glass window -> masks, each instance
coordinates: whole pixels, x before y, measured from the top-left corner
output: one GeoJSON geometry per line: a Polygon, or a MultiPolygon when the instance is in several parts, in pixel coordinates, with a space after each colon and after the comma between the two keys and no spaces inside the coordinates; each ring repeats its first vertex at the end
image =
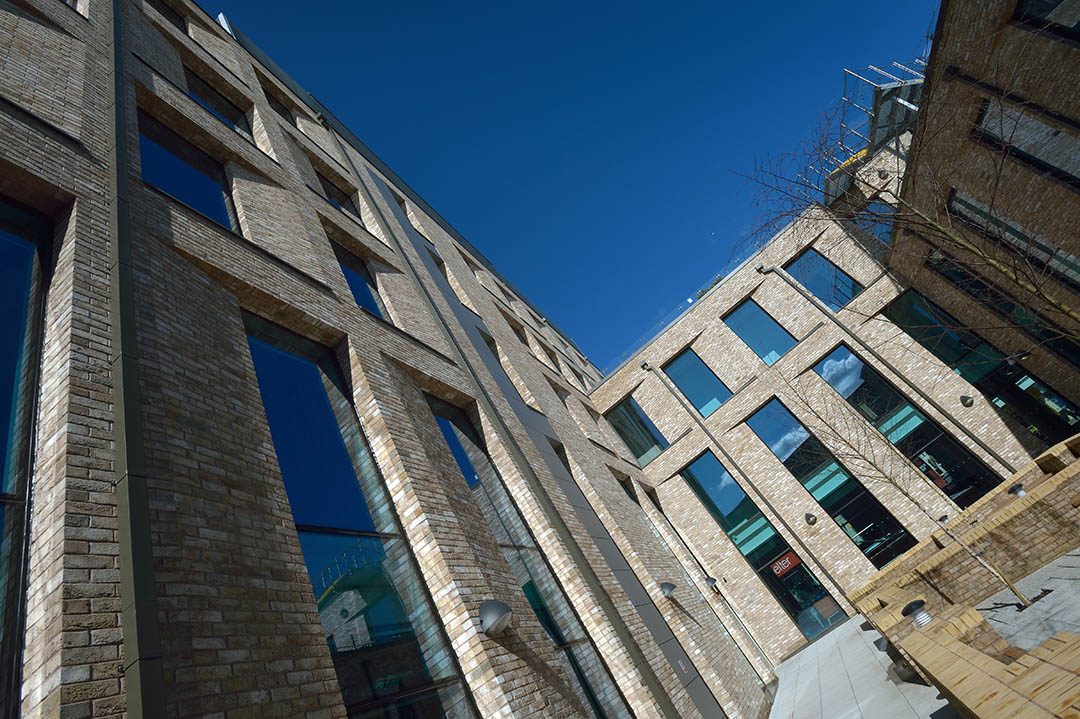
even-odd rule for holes
{"type": "Polygon", "coordinates": [[[706,451],[680,473],[737,548],[808,639],[813,639],[829,627],[846,619],[846,614],[805,565],[799,556],[779,534],[711,451],[706,451]]]}
{"type": "Polygon", "coordinates": [[[908,291],[884,309],[882,313],[958,374],[972,384],[996,407],[1011,416],[1044,445],[1051,445],[1071,436],[1080,430],[1080,409],[1019,365],[976,335],[963,328],[956,319],[914,291],[908,291]]]}
{"type": "Polygon", "coordinates": [[[293,111],[273,92],[264,88],[265,94],[269,105],[271,109],[290,125],[295,125],[295,119],[293,111]]]}
{"type": "MultiPolygon", "coordinates": [[[[600,660],[592,642],[536,546],[522,518],[507,494],[501,478],[486,452],[484,441],[466,412],[433,397],[427,397],[437,423],[454,459],[486,522],[502,549],[505,557],[538,621],[559,651],[561,663],[574,685],[573,690],[583,705],[590,708],[595,719],[628,714],[627,710],[611,676],[600,660]]],[[[552,447],[566,464],[565,454],[560,446],[553,442],[552,447]]]]}
{"type": "Polygon", "coordinates": [[[320,173],[316,172],[318,178],[325,197],[330,204],[360,221],[360,213],[355,200],[352,194],[343,189],[335,183],[324,176],[320,173]]]}
{"type": "Polygon", "coordinates": [[[23,629],[19,622],[24,604],[24,578],[22,560],[26,545],[25,516],[28,478],[30,474],[30,446],[33,423],[33,400],[37,384],[35,376],[38,356],[42,270],[39,264],[36,243],[46,224],[37,216],[0,199],[0,473],[0,636],[0,707],[18,706],[17,690],[16,673],[20,664],[23,629]]]}
{"type": "Polygon", "coordinates": [[[749,418],[746,423],[874,565],[881,568],[915,545],[915,539],[859,481],[855,480],[818,438],[812,435],[777,399],[773,399],[749,418]]]}
{"type": "Polygon", "coordinates": [[[612,408],[605,416],[617,433],[624,441],[641,466],[645,466],[670,445],[644,412],[632,396],[628,396],[612,408]]]}
{"type": "Polygon", "coordinates": [[[1080,138],[1058,128],[1044,123],[1034,111],[1004,103],[998,99],[985,101],[976,128],[977,135],[995,147],[1076,188],[1080,188],[1080,138]]]}
{"type": "Polygon", "coordinates": [[[739,337],[747,345],[768,365],[772,365],[798,342],[786,330],[752,299],[746,299],[722,319],[739,337]]]}
{"type": "Polygon", "coordinates": [[[343,250],[336,249],[342,271],[357,306],[367,310],[381,319],[386,319],[376,284],[365,262],[343,250]]]}
{"type": "Polygon", "coordinates": [[[930,265],[964,292],[1003,317],[1008,322],[1017,327],[1075,367],[1080,368],[1080,345],[1053,327],[1052,323],[1035,314],[1012,299],[990,284],[977,277],[953,259],[943,255],[937,258],[931,257],[929,261],[930,265]]]}
{"type": "MultiPolygon", "coordinates": [[[[893,230],[893,219],[895,215],[896,207],[880,199],[874,199],[868,203],[854,215],[853,221],[856,226],[876,239],[886,247],[892,244],[893,230]]],[[[879,256],[878,252],[874,252],[875,257],[879,256]]]]}
{"type": "Polygon", "coordinates": [[[142,180],[231,231],[235,226],[225,172],[219,163],[146,114],[139,112],[141,172],[142,180]]]}
{"type": "Polygon", "coordinates": [[[788,263],[785,268],[792,277],[833,311],[837,311],[846,305],[863,291],[863,286],[812,247],[808,247],[788,263]]]}
{"type": "MultiPolygon", "coordinates": [[[[183,33],[187,34],[187,25],[183,15],[163,0],[146,0],[147,4],[155,9],[169,22],[183,33]]],[[[68,0],[68,4],[74,6],[76,0],[68,0]]]]}
{"type": "Polygon", "coordinates": [[[948,201],[949,210],[983,235],[1010,248],[1043,270],[1050,270],[1059,280],[1080,289],[1080,258],[1052,245],[1043,238],[1028,232],[1018,225],[998,215],[966,193],[954,190],[948,201]]]}
{"type": "Polygon", "coordinates": [[[1002,480],[959,442],[919,410],[876,371],[867,365],[842,344],[818,363],[813,369],[928,478],[962,508],[968,507],[1002,480]]]}
{"type": "Polygon", "coordinates": [[[691,348],[688,348],[664,365],[663,370],[703,417],[708,417],[733,394],[691,348]]]}
{"type": "Polygon", "coordinates": [[[1074,40],[1080,40],[1080,8],[1074,0],[1022,0],[1017,4],[1016,17],[1020,23],[1039,30],[1044,29],[1074,40]]]}
{"type": "Polygon", "coordinates": [[[250,138],[251,134],[251,127],[246,112],[238,107],[188,67],[184,67],[185,75],[189,96],[225,125],[250,138]]]}
{"type": "Polygon", "coordinates": [[[274,447],[297,528],[314,595],[349,717],[402,715],[413,710],[420,716],[444,717],[452,706],[456,716],[469,710],[447,699],[443,690],[456,685],[455,665],[435,625],[429,601],[417,577],[408,545],[399,535],[377,469],[330,352],[249,317],[249,343],[274,447]]]}

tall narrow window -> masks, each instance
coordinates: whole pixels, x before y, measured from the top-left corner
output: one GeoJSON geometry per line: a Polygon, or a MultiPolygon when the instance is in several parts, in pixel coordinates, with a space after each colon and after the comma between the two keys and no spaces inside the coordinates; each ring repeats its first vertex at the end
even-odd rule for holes
{"type": "Polygon", "coordinates": [[[645,466],[670,445],[644,412],[632,396],[628,396],[612,408],[605,416],[617,433],[621,437],[637,460],[640,466],[645,466]]]}
{"type": "MultiPolygon", "coordinates": [[[[855,226],[872,236],[883,246],[887,247],[891,245],[894,232],[894,219],[896,208],[891,204],[880,199],[873,199],[856,213],[853,219],[855,226]]],[[[880,257],[880,253],[874,252],[875,257],[880,257]]]]}
{"type": "MultiPolygon", "coordinates": [[[[187,24],[184,16],[170,5],[164,0],[145,0],[147,4],[156,10],[165,19],[183,33],[187,34],[187,24]]],[[[69,5],[74,5],[74,2],[68,2],[69,5]]]]}
{"type": "Polygon", "coordinates": [[[928,478],[962,508],[967,508],[1002,480],[959,442],[918,409],[875,370],[867,365],[842,344],[818,363],[813,369],[928,478]]]}
{"type": "Polygon", "coordinates": [[[837,311],[846,305],[864,290],[863,286],[812,247],[808,247],[791,260],[785,267],[789,274],[830,309],[837,311]]]}
{"type": "Polygon", "coordinates": [[[876,568],[881,568],[916,544],[915,539],[885,508],[871,493],[844,468],[818,438],[812,435],[777,399],[773,399],[745,422],[803,486],[876,568]]]}
{"type": "Polygon", "coordinates": [[[1045,445],[1054,444],[1080,431],[1080,409],[1001,352],[962,326],[959,321],[914,291],[907,291],[884,309],[883,314],[954,371],[973,385],[995,406],[1015,418],[1018,423],[1045,445]]]}
{"type": "Polygon", "coordinates": [[[737,306],[723,318],[724,323],[735,332],[744,343],[748,346],[768,365],[772,365],[797,343],[794,337],[753,300],[748,298],[737,306]]]}
{"type": "Polygon", "coordinates": [[[252,133],[247,113],[236,105],[189,68],[185,66],[184,70],[189,96],[225,125],[250,138],[252,133]]]}
{"type": "Polygon", "coordinates": [[[454,460],[500,547],[537,619],[559,651],[568,675],[574,683],[575,693],[596,719],[625,715],[627,711],[614,682],[532,538],[523,519],[508,495],[497,470],[487,454],[484,441],[466,412],[430,396],[429,402],[438,425],[454,460]]]}
{"type": "Polygon", "coordinates": [[[28,481],[31,470],[31,448],[34,396],[37,384],[36,371],[40,340],[40,303],[43,281],[38,244],[46,224],[33,214],[0,199],[0,474],[0,618],[0,707],[17,706],[19,700],[18,671],[25,597],[23,559],[26,549],[26,522],[28,481]]]}
{"type": "Polygon", "coordinates": [[[362,224],[360,217],[360,212],[355,200],[353,194],[343,189],[337,184],[320,173],[316,172],[318,178],[325,198],[332,205],[338,209],[350,215],[355,219],[362,224]]]}
{"type": "Polygon", "coordinates": [[[1008,155],[1014,156],[1038,170],[1056,178],[1076,189],[1080,189],[1080,137],[1045,123],[1033,110],[1008,104],[998,99],[985,101],[976,125],[975,135],[1008,155]]]}
{"type": "Polygon", "coordinates": [[[236,228],[225,171],[219,163],[146,114],[139,112],[141,173],[143,181],[228,229],[236,228]]]}
{"type": "Polygon", "coordinates": [[[367,264],[362,260],[342,249],[335,246],[335,252],[338,258],[341,268],[356,304],[382,319],[387,318],[378,291],[377,285],[371,274],[367,264]]]}
{"type": "Polygon", "coordinates": [[[727,387],[691,348],[687,348],[663,366],[663,370],[677,387],[703,417],[708,417],[733,395],[727,387]]]}
{"type": "Polygon", "coordinates": [[[803,562],[801,558],[781,536],[711,451],[707,451],[679,472],[732,542],[794,621],[807,639],[813,639],[831,626],[846,620],[846,614],[803,562]]]}
{"type": "Polygon", "coordinates": [[[393,517],[384,486],[330,352],[254,318],[249,318],[249,343],[270,430],[316,602],[349,717],[395,715],[400,712],[440,718],[461,702],[460,678],[434,621],[429,602],[417,578],[411,553],[393,517]]]}
{"type": "Polygon", "coordinates": [[[1058,280],[1080,289],[1080,258],[1052,245],[1046,240],[1027,231],[1017,224],[997,214],[968,194],[954,189],[948,201],[948,210],[984,236],[1009,248],[1042,269],[1050,271],[1058,280]]]}
{"type": "Polygon", "coordinates": [[[961,290],[982,304],[1003,317],[1009,323],[1017,327],[1075,367],[1080,368],[1080,345],[1055,327],[1044,318],[1032,312],[1009,297],[992,285],[977,277],[955,260],[946,256],[938,258],[930,258],[928,264],[956,285],[961,290]]]}

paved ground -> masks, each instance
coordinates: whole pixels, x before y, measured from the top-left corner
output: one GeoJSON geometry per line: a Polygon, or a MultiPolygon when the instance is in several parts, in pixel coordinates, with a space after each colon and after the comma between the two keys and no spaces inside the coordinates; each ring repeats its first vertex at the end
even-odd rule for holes
{"type": "Polygon", "coordinates": [[[933,687],[907,683],[895,684],[885,672],[892,661],[873,643],[882,637],[874,629],[862,630],[862,626],[869,626],[861,616],[855,616],[777,667],[779,682],[777,695],[769,719],[951,719],[957,716],[933,687]]]}
{"type": "Polygon", "coordinates": [[[1017,599],[1009,590],[1003,590],[977,607],[1001,635],[1013,645],[1026,650],[1031,650],[1058,631],[1080,632],[1080,550],[1074,550],[1037,571],[1017,583],[1018,588],[1031,600],[1043,595],[1027,609],[1020,611],[1017,599]]]}

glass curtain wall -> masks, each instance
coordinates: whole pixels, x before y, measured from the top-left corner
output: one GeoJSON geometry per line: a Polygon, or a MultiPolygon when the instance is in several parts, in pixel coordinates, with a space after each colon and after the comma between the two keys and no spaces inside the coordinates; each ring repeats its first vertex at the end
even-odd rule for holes
{"type": "Polygon", "coordinates": [[[663,366],[663,370],[672,381],[703,417],[708,417],[733,394],[699,356],[691,348],[687,348],[663,366]]]}
{"type": "Polygon", "coordinates": [[[416,573],[409,547],[400,533],[378,471],[335,362],[327,350],[249,316],[249,344],[274,445],[320,616],[349,717],[472,717],[457,670],[416,573]]]}
{"type": "Polygon", "coordinates": [[[812,640],[830,627],[845,620],[847,615],[803,562],[801,558],[779,534],[711,451],[707,451],[679,472],[727,535],[786,611],[807,639],[812,640]]]}
{"type": "Polygon", "coordinates": [[[959,442],[919,410],[875,370],[867,365],[845,346],[841,345],[819,362],[813,370],[820,376],[932,482],[943,491],[961,508],[966,508],[1003,480],[991,470],[959,442]]]}
{"type": "Polygon", "coordinates": [[[847,471],[817,437],[812,435],[779,400],[773,399],[747,419],[746,423],[863,553],[877,568],[881,568],[916,544],[915,538],[885,508],[880,501],[847,471]]]}
{"type": "Polygon", "coordinates": [[[833,311],[837,311],[846,305],[864,290],[863,286],[812,247],[808,247],[784,266],[785,270],[799,283],[833,311]]]}
{"type": "Polygon", "coordinates": [[[42,256],[46,223],[36,215],[0,199],[0,441],[0,608],[0,716],[13,716],[18,706],[25,582],[23,561],[26,550],[26,522],[28,481],[31,469],[31,453],[40,338],[40,306],[44,281],[42,256]]]}
{"type": "Polygon", "coordinates": [[[752,299],[746,299],[723,318],[723,322],[768,365],[772,365],[797,343],[796,339],[752,299]]]}
{"type": "Polygon", "coordinates": [[[576,695],[596,719],[631,716],[616,685],[541,554],[488,455],[486,445],[469,416],[464,410],[429,396],[428,400],[440,430],[489,528],[492,532],[540,623],[562,655],[576,695]]]}
{"type": "Polygon", "coordinates": [[[632,396],[627,396],[604,415],[615,431],[620,436],[637,460],[643,468],[670,445],[632,396]]]}
{"type": "Polygon", "coordinates": [[[907,291],[884,309],[884,315],[959,375],[976,387],[994,406],[1011,416],[1046,447],[1080,432],[1080,409],[1011,359],[973,333],[966,330],[955,318],[914,291],[907,291]]]}

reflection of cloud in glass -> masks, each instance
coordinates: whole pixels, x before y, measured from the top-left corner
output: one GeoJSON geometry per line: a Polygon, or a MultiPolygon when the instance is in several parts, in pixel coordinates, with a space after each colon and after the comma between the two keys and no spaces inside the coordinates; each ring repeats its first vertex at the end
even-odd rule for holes
{"type": "Polygon", "coordinates": [[[844,398],[848,397],[864,383],[861,374],[863,362],[853,354],[845,349],[841,348],[822,361],[818,367],[818,374],[836,390],[844,398]]]}
{"type": "Polygon", "coordinates": [[[809,432],[805,428],[797,424],[777,439],[770,443],[770,448],[782,462],[787,460],[795,450],[797,450],[809,436],[809,432]]]}

